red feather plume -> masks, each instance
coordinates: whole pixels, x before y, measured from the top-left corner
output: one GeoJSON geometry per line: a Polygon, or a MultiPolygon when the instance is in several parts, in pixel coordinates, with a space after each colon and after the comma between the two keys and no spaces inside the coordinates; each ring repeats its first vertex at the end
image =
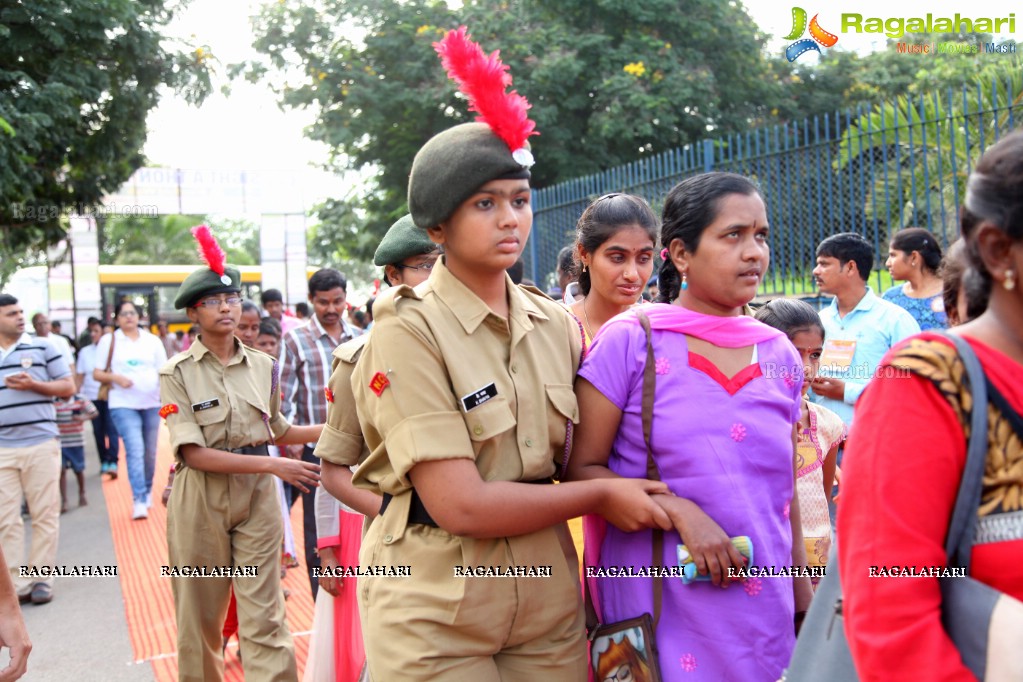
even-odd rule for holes
{"type": "Polygon", "coordinates": [[[449,31],[441,41],[433,44],[449,77],[457,83],[461,91],[468,97],[470,109],[478,113],[477,120],[488,125],[498,137],[504,141],[513,152],[523,147],[529,136],[538,134],[535,130],[535,122],[528,118],[527,111],[531,106],[527,100],[515,91],[505,92],[512,82],[508,66],[500,60],[498,50],[486,56],[479,44],[470,39],[464,25],[455,30],[449,31]]]}
{"type": "Polygon", "coordinates": [[[209,268],[217,274],[223,276],[225,271],[226,254],[213,235],[209,227],[205,223],[191,228],[191,231],[198,243],[200,257],[206,262],[209,268]]]}

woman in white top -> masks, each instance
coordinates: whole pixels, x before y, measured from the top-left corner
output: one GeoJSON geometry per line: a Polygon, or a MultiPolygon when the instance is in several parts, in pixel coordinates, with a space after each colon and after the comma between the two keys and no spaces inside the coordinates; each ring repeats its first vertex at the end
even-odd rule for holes
{"type": "Polygon", "coordinates": [[[96,381],[111,383],[108,400],[111,417],[124,444],[130,484],[133,492],[133,519],[147,519],[155,466],[159,420],[159,369],[167,360],[166,351],[160,339],[139,326],[139,310],[131,301],[122,301],[117,307],[116,322],[120,327],[111,335],[104,335],[97,344],[96,357],[106,359],[111,343],[115,343],[109,372],[98,366],[92,371],[96,381]]]}
{"type": "Polygon", "coordinates": [[[100,362],[102,369],[106,367],[106,356],[96,359],[97,345],[104,334],[102,324],[97,318],[89,318],[88,329],[91,343],[80,348],[77,365],[79,392],[95,404],[99,413],[98,418],[92,422],[93,431],[101,466],[100,473],[109,475],[113,480],[118,474],[118,436],[109,413],[108,400],[99,400],[99,392],[100,384],[94,379],[94,371],[100,362]]]}

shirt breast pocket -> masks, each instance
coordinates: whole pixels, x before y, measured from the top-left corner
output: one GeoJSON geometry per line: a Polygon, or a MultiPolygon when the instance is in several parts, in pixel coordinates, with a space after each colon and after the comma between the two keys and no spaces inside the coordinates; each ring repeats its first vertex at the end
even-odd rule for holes
{"type": "Polygon", "coordinates": [[[216,448],[227,447],[226,440],[226,423],[227,407],[221,400],[220,404],[202,409],[193,411],[193,418],[201,429],[207,446],[216,448]]]}
{"type": "Polygon", "coordinates": [[[578,403],[572,386],[567,384],[546,384],[545,389],[547,396],[547,418],[550,444],[555,458],[560,466],[564,450],[569,434],[569,423],[578,424],[578,403]]]}
{"type": "Polygon", "coordinates": [[[497,396],[463,414],[469,437],[473,444],[474,454],[478,455],[484,443],[491,440],[505,437],[516,425],[516,420],[507,399],[501,396],[497,396]]]}
{"type": "Polygon", "coordinates": [[[247,442],[243,445],[252,445],[272,441],[272,435],[269,429],[269,407],[267,403],[257,398],[251,397],[245,397],[242,409],[243,424],[238,425],[248,431],[247,442]]]}

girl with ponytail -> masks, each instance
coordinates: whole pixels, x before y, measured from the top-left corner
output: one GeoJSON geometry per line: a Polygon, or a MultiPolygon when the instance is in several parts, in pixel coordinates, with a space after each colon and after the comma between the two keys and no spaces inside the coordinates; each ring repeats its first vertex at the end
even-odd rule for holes
{"type": "Polygon", "coordinates": [[[582,325],[588,345],[604,323],[637,303],[652,273],[658,228],[657,218],[649,206],[641,197],[613,192],[599,198],[584,210],[577,224],[574,254],[577,264],[579,288],[584,297],[569,305],[569,310],[582,325]]]}

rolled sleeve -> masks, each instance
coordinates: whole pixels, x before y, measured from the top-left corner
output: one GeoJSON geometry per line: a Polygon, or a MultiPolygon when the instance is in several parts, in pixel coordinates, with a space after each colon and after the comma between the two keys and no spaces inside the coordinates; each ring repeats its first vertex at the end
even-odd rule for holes
{"type": "Polygon", "coordinates": [[[395,473],[401,483],[411,487],[406,475],[417,464],[421,462],[463,458],[474,459],[472,443],[466,430],[465,423],[459,413],[437,412],[411,416],[401,421],[387,435],[386,439],[388,455],[395,473]]]}
{"type": "Polygon", "coordinates": [[[275,440],[280,438],[290,429],[292,425],[284,416],[277,412],[275,416],[269,420],[269,426],[273,435],[275,440]]]}
{"type": "Polygon", "coordinates": [[[336,465],[350,467],[358,464],[364,451],[364,441],[361,434],[353,434],[338,430],[328,423],[324,427],[314,453],[317,457],[336,465]]]}
{"type": "Polygon", "coordinates": [[[364,451],[364,441],[359,423],[351,379],[355,368],[353,363],[337,361],[328,382],[328,386],[333,396],[333,401],[328,403],[326,423],[315,450],[315,455],[333,464],[344,466],[353,466],[358,464],[364,451]]]}
{"type": "Polygon", "coordinates": [[[167,414],[165,418],[169,433],[172,453],[176,461],[184,463],[184,459],[180,454],[180,447],[187,444],[193,444],[203,447],[208,447],[201,428],[194,418],[194,414],[190,409],[186,409],[191,403],[179,373],[179,369],[175,367],[168,373],[160,372],[160,402],[165,407],[172,405],[176,406],[177,410],[167,414]]]}

